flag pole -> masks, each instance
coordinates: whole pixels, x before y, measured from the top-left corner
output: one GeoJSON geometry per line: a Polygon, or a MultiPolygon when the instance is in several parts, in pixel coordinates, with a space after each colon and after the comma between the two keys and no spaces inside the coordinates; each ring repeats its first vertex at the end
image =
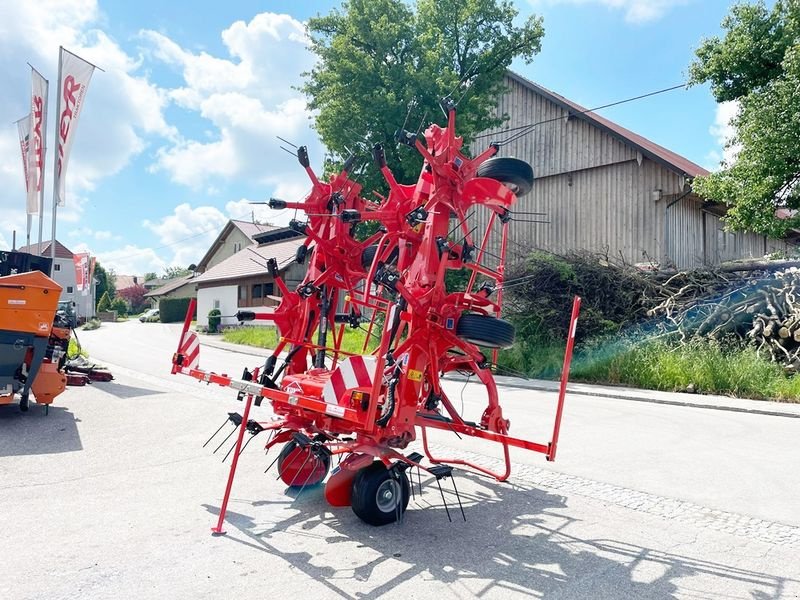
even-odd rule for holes
{"type": "MultiPolygon", "coordinates": [[[[56,122],[54,150],[53,183],[52,181],[53,191],[52,222],[50,254],[53,265],[51,268],[51,276],[53,271],[55,260],[56,230],[56,225],[58,198],[58,158],[56,154],[59,146],[58,141],[59,132],[58,130],[61,111],[61,100],[62,94],[57,89],[56,122]]],[[[58,85],[61,85],[62,76],[63,48],[61,45],[59,49],[58,85]]]]}

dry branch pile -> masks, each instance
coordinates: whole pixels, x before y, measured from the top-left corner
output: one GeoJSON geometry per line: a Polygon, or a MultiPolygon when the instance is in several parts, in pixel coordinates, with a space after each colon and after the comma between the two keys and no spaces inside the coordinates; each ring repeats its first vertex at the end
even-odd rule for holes
{"type": "Polygon", "coordinates": [[[664,318],[659,327],[664,333],[678,335],[682,343],[698,337],[729,343],[753,344],[759,352],[784,366],[788,372],[800,371],[800,270],[793,268],[768,274],[763,271],[739,272],[705,272],[679,273],[664,282],[665,298],[648,311],[649,316],[664,318]]]}
{"type": "Polygon", "coordinates": [[[585,254],[560,257],[536,252],[510,272],[506,282],[507,314],[516,321],[521,334],[546,336],[561,335],[566,331],[572,297],[577,294],[583,298],[580,330],[584,339],[631,329],[639,336],[655,336],[674,339],[681,344],[700,337],[728,345],[753,345],[764,356],[783,365],[789,373],[800,372],[800,269],[795,267],[773,272],[774,264],[750,263],[744,266],[728,265],[716,270],[700,270],[671,273],[642,271],[630,265],[609,263],[607,257],[585,254]]]}

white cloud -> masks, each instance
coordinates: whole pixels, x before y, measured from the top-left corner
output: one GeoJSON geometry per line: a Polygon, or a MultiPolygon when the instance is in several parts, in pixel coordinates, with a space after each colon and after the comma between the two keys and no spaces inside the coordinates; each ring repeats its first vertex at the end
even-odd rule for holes
{"type": "Polygon", "coordinates": [[[144,247],[128,244],[114,250],[103,252],[94,252],[89,244],[81,243],[70,249],[75,253],[88,252],[97,258],[98,262],[106,269],[112,269],[118,274],[133,274],[137,275],[152,272],[161,273],[169,264],[152,248],[144,247]]]}
{"type": "Polygon", "coordinates": [[[163,250],[163,256],[171,255],[168,265],[185,267],[200,260],[228,220],[227,216],[214,206],[199,206],[194,208],[188,203],[183,203],[175,207],[173,213],[157,221],[144,220],[143,225],[152,231],[158,236],[161,246],[166,246],[163,250]]]}
{"type": "Polygon", "coordinates": [[[736,143],[732,143],[736,132],[735,128],[731,124],[731,120],[737,115],[739,108],[738,102],[734,101],[718,103],[715,115],[715,122],[709,127],[709,131],[715,138],[719,146],[719,150],[715,150],[709,153],[708,158],[713,164],[714,168],[718,168],[722,164],[730,165],[734,163],[742,145],[736,143]]]}
{"type": "Polygon", "coordinates": [[[555,4],[576,4],[580,5],[591,4],[599,4],[614,10],[621,10],[625,12],[625,20],[631,23],[643,23],[658,20],[675,7],[688,4],[690,0],[530,0],[531,4],[535,6],[542,3],[555,4]]]}
{"type": "Polygon", "coordinates": [[[296,89],[302,82],[301,73],[312,68],[314,57],[308,50],[303,24],[288,15],[261,13],[248,22],[238,21],[222,32],[222,39],[230,57],[216,57],[204,52],[194,53],[181,47],[162,34],[154,31],[142,31],[141,37],[152,46],[153,56],[179,70],[185,85],[169,91],[169,96],[176,104],[206,120],[213,128],[200,139],[181,138],[158,150],[154,170],[165,170],[173,181],[196,189],[216,189],[209,183],[215,179],[247,181],[268,186],[278,186],[287,182],[297,186],[306,176],[293,160],[280,150],[277,135],[308,146],[311,154],[321,160],[323,153],[316,136],[311,130],[305,99],[296,89]]]}
{"type": "MultiPolygon", "coordinates": [[[[99,181],[120,171],[148,145],[148,138],[174,139],[178,134],[164,119],[163,111],[169,100],[165,92],[150,82],[142,72],[141,59],[132,57],[100,29],[103,17],[95,0],[43,0],[39,2],[3,2],[3,17],[0,21],[0,70],[4,75],[4,88],[13,92],[0,96],[0,120],[11,123],[28,112],[30,77],[24,63],[27,59],[51,82],[48,118],[48,155],[46,159],[46,205],[51,197],[52,159],[54,147],[52,136],[56,120],[55,114],[58,52],[59,44],[103,68],[104,72],[95,71],[88,90],[67,173],[67,210],[59,212],[59,221],[77,221],[86,194],[94,190],[99,181]]],[[[22,201],[24,190],[16,132],[9,127],[0,131],[0,187],[5,191],[0,200],[0,209],[5,215],[6,209],[22,201]]],[[[10,222],[5,217],[0,225],[4,231],[24,228],[24,220],[10,222]]]]}

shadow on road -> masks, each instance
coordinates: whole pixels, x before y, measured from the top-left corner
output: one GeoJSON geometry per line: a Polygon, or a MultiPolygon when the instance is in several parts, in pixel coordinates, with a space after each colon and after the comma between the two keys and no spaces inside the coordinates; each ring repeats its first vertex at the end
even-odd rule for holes
{"type": "MultiPolygon", "coordinates": [[[[468,521],[464,523],[453,495],[447,499],[453,521],[449,523],[435,483],[426,486],[423,496],[412,501],[402,523],[376,528],[364,524],[348,509],[333,509],[325,503],[320,488],[306,490],[295,499],[285,498],[283,504],[297,512],[290,517],[262,524],[247,515],[228,511],[229,540],[284,558],[292,566],[326,587],[339,597],[348,599],[377,598],[412,580],[435,580],[447,584],[456,595],[505,597],[513,594],[549,598],[671,598],[679,592],[678,579],[700,576],[731,584],[760,600],[780,597],[788,579],[612,540],[580,538],[569,532],[579,522],[568,516],[566,498],[537,488],[497,483],[478,476],[460,472],[459,486],[468,521]],[[332,546],[329,552],[319,554],[319,539],[332,546]]],[[[257,514],[260,506],[279,502],[261,501],[249,503],[257,514]]],[[[204,505],[210,514],[219,515],[219,507],[204,505]]]]}
{"type": "Polygon", "coordinates": [[[45,407],[32,402],[28,413],[20,412],[18,404],[0,405],[0,457],[59,453],[81,451],[83,448],[77,426],[78,421],[68,409],[60,406],[50,406],[49,414],[45,415],[45,407]]]}
{"type": "Polygon", "coordinates": [[[164,391],[155,389],[132,386],[121,384],[114,382],[96,382],[92,384],[98,389],[119,399],[130,399],[165,393],[164,391]]]}

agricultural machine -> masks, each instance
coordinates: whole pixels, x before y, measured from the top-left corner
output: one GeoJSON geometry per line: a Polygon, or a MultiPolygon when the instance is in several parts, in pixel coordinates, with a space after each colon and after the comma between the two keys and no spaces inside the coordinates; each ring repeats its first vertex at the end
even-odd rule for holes
{"type": "Polygon", "coordinates": [[[510,474],[509,447],[537,451],[554,460],[579,303],[575,300],[552,439],[544,444],[509,436],[510,422],[502,411],[493,372],[498,350],[514,342],[513,324],[500,318],[504,281],[504,264],[514,202],[533,187],[533,169],[521,159],[495,157],[497,144],[472,159],[461,152],[462,138],[455,136],[455,107],[445,99],[446,126],[432,125],[424,132],[424,143],[413,133],[398,131],[397,140],[420,152],[425,163],[415,185],[399,184],[387,165],[381,145],[373,146],[373,159],[388,184],[388,196],[363,197],[359,183],[350,175],[354,160],[346,160],[342,171],[324,183],[312,171],[304,146],[296,153],[313,186],[303,202],[268,201],[272,209],[294,209],[305,214],[306,221],[293,220],[289,227],[307,236],[295,259],[308,264],[305,279],[291,290],[279,275],[279,264],[271,258],[265,266],[281,293],[281,302],[271,313],[238,312],[238,321],[269,320],[279,329],[280,343],[261,366],[248,370],[238,379],[199,368],[199,339],[188,329],[194,307],[190,306],[171,371],[235,389],[244,404],[243,414],[231,413],[217,433],[230,421],[238,432],[229,477],[215,533],[222,533],[226,508],[245,434],[271,433],[265,449],[282,444],[276,463],[279,477],[290,487],[300,488],[325,482],[324,496],[332,506],[351,506],[356,515],[371,525],[385,525],[401,518],[410,497],[409,470],[418,467],[440,480],[453,476],[453,464],[470,468],[503,482],[510,474]],[[432,456],[428,436],[430,428],[501,443],[506,467],[499,473],[463,459],[432,456]],[[487,405],[477,421],[468,420],[444,391],[442,377],[453,372],[475,379],[486,389],[487,405]],[[361,353],[353,354],[341,349],[346,328],[360,328],[367,332],[361,353]],[[263,422],[250,418],[251,406],[267,400],[276,416],[263,422]],[[464,286],[448,290],[447,273],[469,273],[464,286]],[[430,466],[423,466],[423,454],[401,452],[419,436],[430,466]],[[379,224],[374,233],[359,241],[355,227],[368,221],[379,224]],[[328,478],[333,457],[340,461],[328,478]],[[367,350],[373,339],[378,348],[367,350]]]}
{"type": "Polygon", "coordinates": [[[17,392],[20,396],[19,405],[22,411],[28,411],[31,391],[36,402],[45,405],[46,411],[56,397],[64,391],[67,381],[64,366],[70,335],[70,325],[57,311],[61,286],[47,276],[43,271],[50,272],[50,260],[19,252],[2,252],[0,256],[0,404],[7,404],[13,401],[17,392]]]}

